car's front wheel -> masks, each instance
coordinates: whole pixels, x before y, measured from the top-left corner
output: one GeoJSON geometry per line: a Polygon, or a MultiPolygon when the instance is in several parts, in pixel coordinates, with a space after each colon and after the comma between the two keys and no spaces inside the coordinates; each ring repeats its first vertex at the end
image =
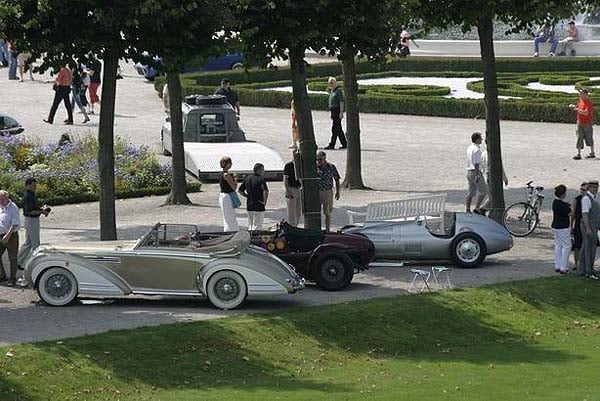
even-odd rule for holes
{"type": "Polygon", "coordinates": [[[217,308],[226,310],[229,309],[234,309],[240,306],[245,301],[247,294],[247,286],[242,276],[235,272],[227,270],[220,271],[212,275],[208,282],[206,293],[208,300],[217,308]]]}
{"type": "Polygon", "coordinates": [[[331,291],[336,291],[344,289],[351,283],[354,272],[352,260],[345,254],[338,252],[328,252],[330,253],[325,253],[318,257],[314,264],[313,271],[313,277],[317,284],[323,289],[331,291]]]}
{"type": "Polygon", "coordinates": [[[453,261],[461,267],[468,268],[472,268],[476,267],[484,261],[487,252],[485,244],[479,236],[473,233],[461,233],[452,241],[451,248],[451,254],[453,261]]]}
{"type": "Polygon", "coordinates": [[[40,298],[47,304],[51,306],[64,306],[69,304],[74,301],[78,293],[78,284],[76,279],[72,273],[64,268],[60,267],[54,267],[46,270],[42,273],[39,279],[37,289],[40,298]]]}

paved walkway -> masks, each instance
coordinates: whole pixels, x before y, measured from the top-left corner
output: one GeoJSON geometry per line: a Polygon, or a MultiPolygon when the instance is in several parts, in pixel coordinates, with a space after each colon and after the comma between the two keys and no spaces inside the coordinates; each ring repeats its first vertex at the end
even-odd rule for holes
{"type": "MultiPolygon", "coordinates": [[[[66,308],[52,308],[36,304],[39,298],[31,291],[0,287],[0,344],[61,338],[118,329],[183,321],[199,320],[241,313],[271,311],[281,308],[341,302],[357,299],[404,294],[411,276],[407,268],[377,267],[355,277],[354,284],[346,291],[332,293],[310,288],[292,296],[250,301],[243,310],[227,312],[214,311],[205,300],[183,299],[162,300],[139,298],[82,304],[66,308]]],[[[464,155],[472,131],[485,131],[484,121],[395,115],[363,114],[361,118],[362,127],[364,180],[374,191],[344,191],[335,211],[334,224],[338,227],[345,225],[345,207],[363,207],[369,201],[401,198],[432,191],[447,191],[450,209],[461,210],[465,188],[464,155]]],[[[550,188],[561,182],[574,189],[582,179],[598,178],[598,160],[573,161],[574,129],[573,125],[513,122],[503,122],[503,148],[510,185],[506,192],[507,202],[523,198],[522,185],[530,180],[550,188]]],[[[195,221],[206,229],[220,229],[221,222],[216,185],[203,185],[203,192],[191,196],[196,206],[161,206],[162,196],[117,201],[119,238],[136,238],[158,221],[177,223],[195,221]]],[[[517,240],[513,251],[491,257],[481,269],[455,271],[454,282],[460,286],[485,284],[554,274],[552,266],[553,254],[551,235],[548,228],[550,218],[547,211],[542,216],[544,226],[530,238],[517,240]]],[[[48,126],[41,121],[46,115],[52,98],[51,84],[37,82],[20,83],[6,80],[6,69],[0,69],[0,110],[14,116],[27,128],[26,135],[45,141],[56,140],[62,132],[69,131],[78,134],[95,133],[97,115],[89,126],[79,125],[67,128],[61,125],[48,126]]],[[[124,80],[119,81],[115,131],[137,145],[148,144],[158,149],[159,133],[163,117],[160,103],[151,85],[135,75],[129,66],[124,80]]],[[[55,207],[48,218],[42,219],[42,242],[98,240],[98,203],[55,207]]],[[[242,107],[241,125],[249,138],[270,145],[285,158],[289,157],[289,114],[288,110],[242,107]]],[[[285,205],[281,183],[272,183],[266,222],[271,225],[283,218],[285,205]]],[[[329,137],[330,121],[325,111],[313,114],[318,145],[325,145],[329,137]]],[[[345,166],[345,152],[329,151],[329,158],[343,173],[345,166]]],[[[547,205],[551,203],[551,191],[547,191],[547,205]]],[[[244,213],[238,212],[240,222],[244,222],[244,213]]]]}

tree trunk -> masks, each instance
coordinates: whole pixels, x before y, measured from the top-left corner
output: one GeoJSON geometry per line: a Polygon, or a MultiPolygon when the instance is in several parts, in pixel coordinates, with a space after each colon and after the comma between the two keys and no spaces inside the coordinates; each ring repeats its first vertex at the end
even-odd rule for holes
{"type": "Polygon", "coordinates": [[[504,198],[502,173],[503,171],[501,149],[501,134],[500,129],[497,78],[493,40],[493,22],[491,16],[484,16],[479,19],[478,26],[478,30],[483,66],[486,119],[486,134],[488,154],[489,172],[489,195],[491,199],[491,206],[490,217],[501,223],[505,204],[504,198]]]}
{"type": "Polygon", "coordinates": [[[304,47],[301,48],[291,48],[289,52],[290,57],[291,75],[296,116],[297,123],[300,134],[300,155],[302,161],[300,171],[300,179],[302,184],[303,198],[303,211],[305,228],[321,230],[321,218],[319,190],[316,172],[316,145],[310,103],[306,86],[306,76],[304,54],[304,47]]]}
{"type": "Polygon", "coordinates": [[[114,120],[116,89],[116,79],[118,64],[118,53],[114,52],[107,48],[104,54],[104,67],[102,83],[102,93],[98,135],[99,148],[98,153],[98,163],[100,183],[100,240],[117,240],[116,224],[115,203],[114,160],[114,120]]]}
{"type": "Polygon", "coordinates": [[[190,204],[191,202],[187,196],[184,147],[184,142],[182,112],[182,90],[179,73],[176,71],[169,71],[167,74],[167,80],[169,99],[172,142],[172,184],[171,191],[164,204],[190,204]]]}
{"type": "Polygon", "coordinates": [[[344,88],[346,120],[346,132],[348,145],[346,171],[342,187],[350,189],[365,189],[362,178],[360,127],[360,123],[358,99],[358,86],[356,74],[355,56],[352,51],[344,52],[342,61],[343,65],[344,88]]]}

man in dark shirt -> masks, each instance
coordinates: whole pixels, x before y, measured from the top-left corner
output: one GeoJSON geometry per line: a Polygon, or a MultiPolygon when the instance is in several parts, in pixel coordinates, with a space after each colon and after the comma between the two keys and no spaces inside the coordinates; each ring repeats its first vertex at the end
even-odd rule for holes
{"type": "Polygon", "coordinates": [[[19,266],[24,266],[31,254],[40,244],[40,224],[39,219],[40,215],[48,216],[51,209],[46,206],[40,208],[37,201],[36,191],[37,181],[33,178],[28,178],[25,183],[26,189],[23,199],[23,208],[24,222],[23,226],[26,230],[26,236],[24,244],[20,248],[17,259],[19,266]]]}
{"type": "Polygon", "coordinates": [[[246,178],[238,190],[239,194],[247,199],[248,225],[248,229],[252,231],[261,229],[263,224],[265,208],[267,201],[269,191],[264,177],[264,166],[260,163],[255,163],[253,170],[254,173],[246,178]]]}
{"type": "Polygon", "coordinates": [[[328,84],[331,91],[330,92],[328,104],[332,121],[332,134],[329,145],[324,149],[335,149],[337,138],[339,138],[341,146],[340,149],[346,149],[347,145],[347,141],[342,127],[341,122],[344,116],[344,97],[342,89],[337,84],[335,77],[329,77],[328,84]]]}
{"type": "Polygon", "coordinates": [[[290,225],[294,226],[298,226],[302,211],[301,208],[302,205],[301,200],[301,189],[300,191],[301,184],[296,175],[294,161],[290,161],[284,165],[283,174],[286,201],[287,205],[287,220],[290,225]]]}
{"type": "Polygon", "coordinates": [[[326,231],[330,231],[331,225],[331,215],[333,211],[333,205],[334,199],[333,188],[335,183],[335,200],[339,200],[340,196],[340,176],[335,165],[326,161],[326,153],[323,151],[319,151],[316,156],[318,184],[320,189],[319,193],[322,210],[325,217],[325,221],[326,231]]]}
{"type": "Polygon", "coordinates": [[[240,112],[240,104],[238,95],[236,91],[231,88],[231,81],[227,78],[223,78],[221,81],[221,87],[214,91],[214,95],[221,95],[226,97],[227,101],[236,111],[239,116],[240,112]]]}

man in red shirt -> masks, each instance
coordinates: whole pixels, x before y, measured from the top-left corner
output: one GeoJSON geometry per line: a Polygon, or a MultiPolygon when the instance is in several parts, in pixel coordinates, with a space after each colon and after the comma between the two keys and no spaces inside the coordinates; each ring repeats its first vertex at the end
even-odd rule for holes
{"type": "Polygon", "coordinates": [[[584,158],[595,158],[593,136],[593,104],[589,96],[588,90],[584,88],[579,90],[580,96],[578,103],[569,105],[573,109],[577,112],[577,141],[576,145],[577,149],[577,154],[572,158],[576,160],[581,160],[581,151],[584,147],[584,141],[586,146],[590,146],[590,153],[584,158]]]}
{"type": "Polygon", "coordinates": [[[73,125],[73,116],[71,102],[69,96],[72,80],[72,74],[68,66],[62,66],[55,80],[53,88],[55,92],[54,100],[47,119],[43,119],[45,123],[53,124],[54,116],[61,101],[64,102],[68,117],[64,124],[73,125]]]}

